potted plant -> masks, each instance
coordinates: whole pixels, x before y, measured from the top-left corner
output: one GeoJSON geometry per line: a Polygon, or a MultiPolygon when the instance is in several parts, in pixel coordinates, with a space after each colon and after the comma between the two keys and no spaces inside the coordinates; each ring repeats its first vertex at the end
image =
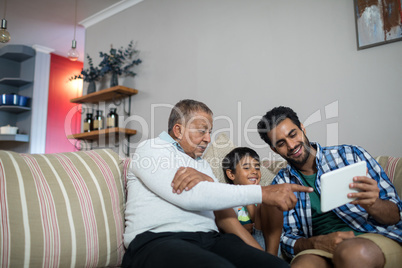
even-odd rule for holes
{"type": "Polygon", "coordinates": [[[133,41],[131,41],[126,49],[121,48],[117,49],[111,47],[109,54],[100,52],[100,56],[102,60],[99,65],[101,74],[104,75],[108,73],[112,74],[111,82],[110,83],[110,87],[117,86],[118,84],[118,75],[123,75],[135,77],[136,73],[131,70],[132,67],[141,63],[142,61],[136,57],[138,55],[138,51],[134,49],[133,45],[133,41]]]}
{"type": "Polygon", "coordinates": [[[93,62],[91,57],[87,53],[88,65],[89,63],[89,68],[85,69],[83,68],[80,74],[70,77],[70,81],[73,80],[78,79],[82,79],[86,82],[88,82],[87,94],[92,93],[96,91],[96,86],[95,81],[99,80],[103,75],[98,67],[94,67],[93,62]]]}

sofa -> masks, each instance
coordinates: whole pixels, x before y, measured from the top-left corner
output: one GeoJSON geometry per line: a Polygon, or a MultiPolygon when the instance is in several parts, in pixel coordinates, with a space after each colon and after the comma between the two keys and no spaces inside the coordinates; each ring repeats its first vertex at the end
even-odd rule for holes
{"type": "MultiPolygon", "coordinates": [[[[23,154],[7,151],[0,151],[0,267],[119,267],[125,251],[123,243],[126,174],[130,163],[130,158],[121,158],[109,148],[85,151],[51,154],[23,154]]],[[[224,183],[220,166],[222,157],[234,147],[232,143],[222,147],[218,138],[208,149],[204,156],[209,162],[219,180],[224,183]]],[[[402,186],[402,161],[398,158],[381,156],[377,158],[401,194],[402,186]]],[[[265,161],[262,170],[262,184],[267,185],[271,182],[275,174],[285,163],[281,161],[265,161]]]]}
{"type": "Polygon", "coordinates": [[[0,150],[0,267],[115,267],[120,265],[125,251],[123,243],[126,173],[130,160],[120,158],[118,154],[109,149],[95,150],[54,154],[21,154],[0,150]]]}

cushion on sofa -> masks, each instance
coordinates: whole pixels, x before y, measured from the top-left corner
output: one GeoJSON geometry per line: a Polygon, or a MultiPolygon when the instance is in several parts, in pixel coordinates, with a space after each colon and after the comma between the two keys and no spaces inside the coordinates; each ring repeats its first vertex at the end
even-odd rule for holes
{"type": "Polygon", "coordinates": [[[379,157],[376,157],[376,161],[382,166],[385,172],[395,187],[397,192],[400,197],[402,197],[402,161],[400,157],[381,156],[377,156],[379,157]]]}
{"type": "Polygon", "coordinates": [[[287,161],[285,160],[264,160],[263,162],[262,160],[262,165],[268,169],[276,175],[279,171],[287,166],[287,161]]]}
{"type": "Polygon", "coordinates": [[[124,194],[123,167],[128,165],[115,153],[108,149],[54,154],[22,154],[6,151],[0,151],[0,252],[0,267],[95,267],[116,266],[120,264],[124,253],[123,239],[125,198],[124,194]]]}
{"type": "MultiPolygon", "coordinates": [[[[232,150],[237,147],[233,143],[227,136],[225,133],[220,133],[216,138],[209,146],[203,156],[203,160],[205,158],[210,165],[214,174],[218,180],[222,183],[226,183],[222,167],[222,161],[225,156],[232,150]]],[[[275,176],[276,175],[266,168],[261,164],[261,179],[260,184],[263,186],[269,185],[272,181],[275,176]]]]}

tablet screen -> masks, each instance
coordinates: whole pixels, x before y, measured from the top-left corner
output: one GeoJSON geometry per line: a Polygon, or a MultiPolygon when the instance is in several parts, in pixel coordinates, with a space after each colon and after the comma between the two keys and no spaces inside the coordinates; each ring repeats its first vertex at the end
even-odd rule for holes
{"type": "Polygon", "coordinates": [[[347,195],[348,193],[357,192],[357,190],[349,188],[349,184],[353,182],[353,177],[358,176],[366,176],[367,165],[365,161],[361,161],[338,169],[324,174],[321,177],[321,211],[326,212],[335,208],[341,206],[350,202],[356,198],[348,198],[347,195]]]}

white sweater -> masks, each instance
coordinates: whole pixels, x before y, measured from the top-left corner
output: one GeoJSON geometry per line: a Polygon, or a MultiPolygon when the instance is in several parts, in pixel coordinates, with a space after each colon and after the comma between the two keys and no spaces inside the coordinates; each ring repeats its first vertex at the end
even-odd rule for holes
{"type": "Polygon", "coordinates": [[[126,248],[135,237],[135,236],[146,231],[159,232],[200,232],[217,231],[213,211],[249,204],[261,203],[262,198],[261,187],[256,185],[242,186],[218,183],[207,161],[202,159],[196,160],[179,151],[175,145],[158,137],[141,143],[133,156],[131,166],[128,172],[128,178],[127,187],[128,191],[125,215],[125,225],[124,241],[126,248]],[[179,194],[173,194],[171,184],[177,169],[182,166],[191,167],[213,178],[216,182],[200,182],[192,189],[179,194]]]}

